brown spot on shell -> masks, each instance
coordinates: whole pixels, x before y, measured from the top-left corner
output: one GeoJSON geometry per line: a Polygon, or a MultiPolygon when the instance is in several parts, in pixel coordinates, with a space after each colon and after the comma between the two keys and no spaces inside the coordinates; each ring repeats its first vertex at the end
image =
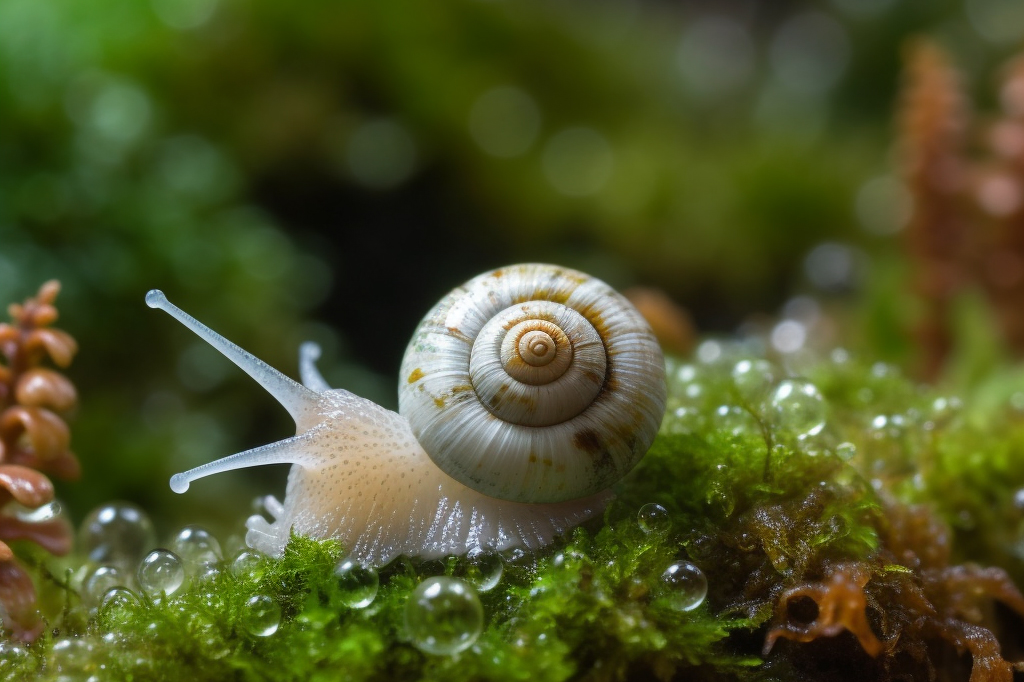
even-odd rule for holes
{"type": "Polygon", "coordinates": [[[599,434],[595,431],[591,429],[584,429],[574,434],[573,439],[573,445],[578,449],[593,455],[603,451],[603,446],[599,434]]]}
{"type": "Polygon", "coordinates": [[[459,328],[452,326],[447,327],[447,328],[450,335],[460,340],[465,342],[470,345],[474,344],[474,339],[462,332],[459,328]]]}
{"type": "Polygon", "coordinates": [[[410,374],[407,381],[411,384],[414,383],[424,377],[425,375],[421,368],[415,368],[410,374]]]}

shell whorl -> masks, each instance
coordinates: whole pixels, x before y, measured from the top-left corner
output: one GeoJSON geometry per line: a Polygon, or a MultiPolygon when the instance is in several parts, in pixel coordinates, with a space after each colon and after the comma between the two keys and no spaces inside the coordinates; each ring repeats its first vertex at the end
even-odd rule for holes
{"type": "Polygon", "coordinates": [[[580,498],[606,489],[632,468],[652,443],[663,414],[666,393],[662,353],[646,322],[629,302],[603,282],[577,271],[552,265],[528,264],[503,268],[480,275],[450,293],[423,319],[408,347],[400,373],[399,412],[409,420],[413,433],[439,468],[463,484],[491,497],[522,502],[556,502],[580,498]]]}

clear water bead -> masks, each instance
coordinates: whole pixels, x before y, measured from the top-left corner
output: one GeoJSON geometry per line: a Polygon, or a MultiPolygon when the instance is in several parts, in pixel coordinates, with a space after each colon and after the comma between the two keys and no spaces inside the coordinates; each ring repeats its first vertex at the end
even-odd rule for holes
{"type": "Polygon", "coordinates": [[[185,578],[185,573],[183,565],[179,557],[171,551],[160,549],[152,551],[143,559],[138,568],[137,576],[138,584],[143,591],[152,598],[158,598],[163,594],[169,596],[180,588],[185,578]]]}
{"type": "Polygon", "coordinates": [[[661,584],[669,605],[673,609],[679,611],[689,611],[698,607],[705,599],[708,589],[708,583],[705,575],[699,567],[687,561],[681,561],[672,564],[665,570],[661,577],[661,584]]]}
{"type": "Polygon", "coordinates": [[[477,592],[485,592],[491,590],[499,584],[504,571],[504,563],[498,554],[478,549],[468,554],[463,565],[464,569],[462,577],[476,588],[477,592]]]}
{"type": "Polygon", "coordinates": [[[16,503],[9,503],[9,507],[13,509],[15,517],[19,520],[28,523],[41,523],[54,520],[61,516],[63,511],[62,505],[60,501],[55,499],[36,508],[25,507],[16,503]]]}
{"type": "Polygon", "coordinates": [[[350,608],[364,608],[372,603],[376,596],[379,588],[379,576],[374,569],[363,566],[355,561],[347,559],[341,562],[335,570],[335,575],[343,603],[350,608]]]}
{"type": "Polygon", "coordinates": [[[842,461],[847,462],[851,461],[855,456],[857,452],[856,446],[850,442],[842,442],[836,446],[835,453],[842,461]]]}
{"type": "Polygon", "coordinates": [[[27,648],[11,640],[0,640],[0,673],[11,672],[17,667],[21,666],[32,657],[27,648]]]}
{"type": "Polygon", "coordinates": [[[112,502],[101,505],[90,512],[82,522],[78,533],[79,549],[92,561],[99,564],[114,565],[126,572],[131,572],[146,553],[150,549],[156,544],[156,537],[152,522],[144,511],[136,505],[125,502],[112,502]]]}
{"type": "Polygon", "coordinates": [[[114,587],[107,591],[100,600],[99,614],[110,624],[120,624],[125,623],[129,620],[136,609],[140,608],[141,603],[137,595],[129,589],[121,587],[114,587]]]}
{"type": "Polygon", "coordinates": [[[643,532],[649,534],[665,534],[671,529],[671,521],[668,511],[662,505],[655,503],[646,503],[640,508],[637,518],[638,525],[643,532]]]}
{"type": "Polygon", "coordinates": [[[128,587],[129,579],[116,566],[104,565],[98,567],[89,573],[83,584],[83,599],[89,606],[98,606],[107,592],[116,587],[128,587]]]}
{"type": "Polygon", "coordinates": [[[170,548],[183,562],[190,574],[199,573],[208,565],[217,563],[223,559],[220,544],[216,538],[202,527],[192,525],[183,527],[170,543],[170,548]]]}
{"type": "Polygon", "coordinates": [[[244,550],[239,552],[231,564],[230,570],[233,575],[245,578],[256,578],[259,571],[259,566],[261,562],[262,554],[253,550],[244,550]]]}
{"type": "Polygon", "coordinates": [[[776,379],[776,369],[769,361],[762,359],[745,359],[739,361],[734,365],[731,374],[734,385],[741,397],[748,401],[759,401],[776,379]]]}
{"type": "Polygon", "coordinates": [[[769,405],[774,424],[781,430],[802,439],[816,435],[823,430],[826,420],[826,405],[823,397],[815,385],[807,381],[792,379],[780,382],[771,394],[769,405]]]}
{"type": "Polygon", "coordinates": [[[277,631],[280,624],[282,611],[280,605],[270,597],[265,595],[254,595],[246,603],[242,618],[245,629],[253,635],[260,637],[267,637],[272,635],[277,631]]]}
{"type": "Polygon", "coordinates": [[[476,590],[466,582],[455,578],[439,576],[424,580],[410,595],[405,608],[405,627],[414,645],[425,653],[436,655],[453,655],[470,647],[482,632],[484,620],[483,608],[476,590]]]}
{"type": "Polygon", "coordinates": [[[53,643],[47,658],[47,668],[55,672],[68,673],[80,672],[89,663],[93,649],[92,645],[83,638],[75,637],[58,639],[53,643]]]}

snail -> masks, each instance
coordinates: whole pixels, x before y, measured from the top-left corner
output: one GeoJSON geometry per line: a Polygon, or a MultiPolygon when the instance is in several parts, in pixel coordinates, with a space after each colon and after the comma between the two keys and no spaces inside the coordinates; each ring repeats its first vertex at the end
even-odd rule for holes
{"type": "Polygon", "coordinates": [[[519,547],[532,551],[602,510],[611,496],[609,488],[635,465],[651,445],[662,418],[667,395],[662,351],[644,319],[626,299],[600,280],[564,267],[525,263],[483,273],[449,293],[423,318],[407,348],[400,370],[399,414],[344,390],[330,388],[315,366],[320,349],[309,341],[300,348],[300,383],[288,378],[177,308],[158,289],[147,292],[146,305],[164,310],[232,360],[278,400],[295,421],[297,436],[217,460],[171,477],[172,490],[184,494],[192,481],[216,473],[263,464],[292,463],[283,503],[268,495],[264,504],[273,522],[258,514],[247,519],[246,544],[273,557],[282,555],[291,533],[340,540],[352,559],[378,567],[403,554],[427,558],[519,547]]]}

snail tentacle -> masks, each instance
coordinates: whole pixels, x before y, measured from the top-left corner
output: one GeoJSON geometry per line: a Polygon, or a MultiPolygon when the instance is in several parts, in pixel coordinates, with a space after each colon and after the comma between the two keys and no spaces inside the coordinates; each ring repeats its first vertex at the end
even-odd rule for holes
{"type": "Polygon", "coordinates": [[[316,362],[321,356],[321,347],[316,343],[308,340],[299,347],[299,370],[301,382],[305,387],[318,393],[332,389],[316,367],[316,362]]]}
{"type": "Polygon", "coordinates": [[[287,410],[300,429],[315,412],[317,401],[316,393],[288,377],[211,329],[183,311],[168,300],[162,291],[153,289],[147,293],[145,299],[147,305],[151,308],[163,310],[208,343],[253,378],[287,410]]]}
{"type": "Polygon", "coordinates": [[[199,466],[190,470],[173,475],[170,480],[170,486],[174,492],[181,494],[187,491],[192,481],[219,473],[245,468],[270,464],[308,464],[312,461],[309,452],[309,447],[312,437],[307,433],[228,456],[199,466]]]}

